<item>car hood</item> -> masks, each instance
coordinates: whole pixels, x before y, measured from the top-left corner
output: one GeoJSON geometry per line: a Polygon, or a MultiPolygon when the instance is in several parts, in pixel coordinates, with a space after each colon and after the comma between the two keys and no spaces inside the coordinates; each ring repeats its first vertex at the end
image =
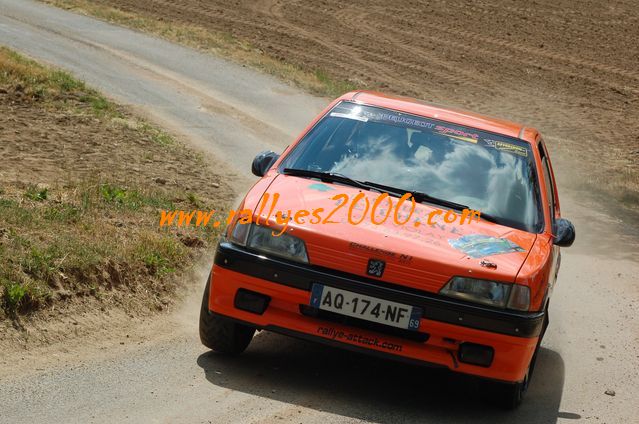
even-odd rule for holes
{"type": "MultiPolygon", "coordinates": [[[[393,220],[394,206],[388,219],[381,225],[372,224],[370,217],[372,207],[380,193],[298,177],[278,175],[268,187],[268,202],[264,196],[255,209],[255,213],[263,223],[267,220],[276,228],[283,228],[275,223],[275,212],[282,211],[289,219],[287,232],[304,240],[311,264],[437,293],[454,275],[509,282],[513,282],[536,239],[534,234],[482,220],[459,224],[461,213],[457,211],[457,220],[453,223],[446,223],[441,215],[434,217],[430,226],[427,221],[429,213],[439,208],[425,204],[417,204],[410,220],[404,225],[397,225],[393,220]],[[349,209],[354,199],[360,192],[368,199],[371,208],[361,223],[354,225],[348,221],[349,209]],[[369,272],[369,260],[380,260],[384,262],[383,274],[380,278],[369,272]],[[315,211],[315,215],[304,217],[304,223],[298,224],[292,219],[299,210],[315,211]],[[345,207],[337,208],[340,199],[336,195],[346,195],[349,199],[345,207]],[[332,213],[328,220],[336,223],[311,224],[319,216],[324,220],[332,213]],[[273,202],[275,193],[279,194],[277,202],[273,202]]],[[[362,198],[352,210],[352,221],[360,221],[366,201],[362,198]]],[[[384,199],[378,208],[377,221],[381,221],[390,202],[384,199]]],[[[413,205],[408,200],[401,208],[400,219],[404,219],[413,205]]],[[[394,205],[398,204],[399,198],[389,197],[394,205]]]]}

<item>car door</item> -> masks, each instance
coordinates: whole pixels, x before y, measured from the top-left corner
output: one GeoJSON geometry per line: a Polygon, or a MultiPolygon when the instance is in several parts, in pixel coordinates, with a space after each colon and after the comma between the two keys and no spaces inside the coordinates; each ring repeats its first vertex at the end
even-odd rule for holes
{"type": "MultiPolygon", "coordinates": [[[[555,221],[560,217],[559,205],[557,197],[557,191],[551,164],[544,142],[540,139],[538,147],[541,158],[542,166],[541,172],[543,181],[547,195],[547,204],[543,207],[548,207],[550,211],[551,223],[550,221],[551,228],[554,228],[555,221]]],[[[557,277],[561,259],[560,248],[553,244],[552,247],[552,254],[548,280],[548,286],[546,299],[550,299],[557,277]]]]}

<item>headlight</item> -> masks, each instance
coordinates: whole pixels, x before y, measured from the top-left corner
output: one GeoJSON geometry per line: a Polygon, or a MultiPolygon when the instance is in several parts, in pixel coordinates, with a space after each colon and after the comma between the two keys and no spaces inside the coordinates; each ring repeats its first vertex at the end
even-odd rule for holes
{"type": "Polygon", "coordinates": [[[248,225],[237,223],[231,234],[230,240],[235,243],[265,253],[301,262],[308,263],[308,258],[304,242],[300,239],[294,236],[284,233],[278,236],[272,235],[273,228],[266,226],[260,226],[253,224],[248,225]]]}
{"type": "Polygon", "coordinates": [[[503,283],[492,281],[475,279],[463,277],[454,277],[441,289],[440,294],[473,302],[484,304],[501,308],[507,308],[525,311],[529,309],[530,299],[529,287],[510,283],[503,283]]]}
{"type": "Polygon", "coordinates": [[[517,284],[513,284],[507,308],[516,310],[525,311],[529,310],[530,304],[530,291],[529,287],[517,284]]]}
{"type": "Polygon", "coordinates": [[[251,225],[244,224],[240,224],[239,221],[236,221],[233,228],[230,232],[229,240],[236,244],[243,246],[246,246],[247,239],[249,234],[249,232],[251,225]]]}

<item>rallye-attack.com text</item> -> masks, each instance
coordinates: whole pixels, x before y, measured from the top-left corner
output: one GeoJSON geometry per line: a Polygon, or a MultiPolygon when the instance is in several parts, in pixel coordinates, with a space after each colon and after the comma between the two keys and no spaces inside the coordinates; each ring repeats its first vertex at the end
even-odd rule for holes
{"type": "MultiPolygon", "coordinates": [[[[280,197],[280,193],[265,193],[262,198],[254,216],[253,210],[249,209],[231,210],[226,217],[225,223],[230,224],[235,219],[241,224],[270,225],[272,216],[278,227],[278,232],[273,231],[274,236],[284,234],[291,220],[299,225],[337,224],[339,221],[334,220],[334,215],[341,209],[347,208],[347,223],[357,226],[366,220],[375,225],[382,225],[390,219],[397,225],[412,225],[417,227],[423,224],[433,225],[440,216],[445,223],[451,224],[457,221],[461,224],[470,223],[480,218],[481,212],[470,209],[463,209],[459,214],[452,210],[435,209],[424,216],[416,216],[416,203],[410,192],[395,201],[388,193],[383,193],[371,204],[368,198],[362,192],[351,198],[346,194],[338,194],[331,197],[335,204],[332,208],[318,208],[311,210],[302,209],[295,211],[289,210],[285,211],[277,210],[277,203],[280,197]],[[261,218],[266,211],[266,218],[261,218]]],[[[160,227],[171,226],[185,227],[189,226],[204,227],[209,225],[215,228],[219,227],[223,221],[213,219],[216,210],[203,211],[199,210],[188,211],[180,210],[162,210],[159,223],[160,227]]]]}
{"type": "Polygon", "coordinates": [[[317,333],[327,338],[339,341],[346,341],[368,346],[373,346],[382,348],[388,350],[398,352],[402,352],[402,346],[398,344],[382,341],[375,337],[368,337],[348,332],[341,331],[331,327],[318,326],[317,333]]]}

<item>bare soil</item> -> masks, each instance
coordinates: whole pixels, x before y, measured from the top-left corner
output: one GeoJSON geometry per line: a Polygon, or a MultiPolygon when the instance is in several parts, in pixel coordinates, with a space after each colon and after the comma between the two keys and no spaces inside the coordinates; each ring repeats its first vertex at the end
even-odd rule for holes
{"type": "Polygon", "coordinates": [[[500,0],[473,2],[441,0],[426,2],[411,0],[385,1],[379,0],[346,2],[334,0],[313,1],[249,0],[224,1],[220,0],[89,0],[94,3],[174,24],[200,27],[250,43],[259,53],[361,88],[373,88],[473,110],[521,122],[539,129],[544,133],[553,155],[576,163],[575,171],[568,174],[567,165],[560,170],[560,182],[589,191],[600,191],[633,208],[639,206],[639,93],[639,9],[633,1],[600,1],[538,0],[531,2],[500,0]]]}

